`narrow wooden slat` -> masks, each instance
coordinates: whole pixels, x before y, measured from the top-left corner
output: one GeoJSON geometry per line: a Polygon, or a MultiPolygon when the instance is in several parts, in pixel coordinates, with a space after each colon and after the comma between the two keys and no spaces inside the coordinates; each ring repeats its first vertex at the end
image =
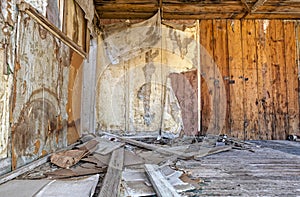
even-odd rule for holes
{"type": "Polygon", "coordinates": [[[269,132],[270,134],[272,128],[270,123],[271,119],[270,115],[270,109],[266,106],[270,106],[270,102],[273,100],[269,97],[272,90],[270,87],[270,81],[268,80],[270,77],[267,55],[266,56],[267,50],[266,42],[267,36],[266,38],[267,27],[268,21],[259,20],[255,22],[256,27],[256,31],[257,45],[256,44],[257,52],[257,67],[258,65],[257,74],[257,79],[258,97],[257,101],[258,111],[258,118],[259,132],[258,139],[262,139],[265,140],[270,139],[269,132]]]}
{"type": "Polygon", "coordinates": [[[299,116],[298,85],[299,85],[298,80],[298,69],[296,51],[297,50],[296,45],[296,25],[294,21],[285,21],[284,24],[284,32],[285,38],[284,36],[285,50],[285,57],[287,80],[287,91],[288,113],[288,133],[291,134],[300,135],[299,126],[299,116]]]}
{"type": "Polygon", "coordinates": [[[115,150],[112,154],[109,164],[108,169],[103,182],[101,190],[98,196],[101,197],[106,197],[108,196],[115,197],[119,196],[119,190],[121,179],[123,167],[124,159],[124,148],[120,148],[120,149],[115,150]]]}
{"type": "Polygon", "coordinates": [[[242,46],[243,56],[244,74],[243,79],[245,82],[245,87],[244,91],[245,91],[244,99],[245,115],[244,113],[245,119],[245,139],[256,139],[258,128],[257,122],[258,116],[258,111],[256,103],[257,99],[257,60],[256,47],[255,32],[255,24],[253,20],[246,20],[242,22],[242,46]]]}
{"type": "Polygon", "coordinates": [[[286,121],[287,109],[286,102],[287,104],[286,95],[286,74],[284,56],[284,45],[283,28],[283,24],[281,20],[272,20],[269,25],[269,29],[270,39],[268,39],[270,50],[269,57],[271,62],[270,66],[272,70],[271,78],[268,80],[271,80],[272,88],[273,108],[273,112],[272,139],[285,139],[286,137],[285,135],[287,123],[286,121]]]}
{"type": "Polygon", "coordinates": [[[200,23],[200,60],[202,77],[201,86],[201,108],[202,106],[201,113],[201,122],[202,120],[201,128],[202,126],[201,131],[203,135],[206,134],[207,131],[211,120],[214,119],[214,115],[212,111],[212,98],[210,92],[214,91],[213,90],[212,79],[210,78],[214,77],[213,63],[213,59],[212,57],[213,53],[212,42],[213,44],[212,34],[213,28],[212,24],[212,20],[202,20],[200,23]]]}
{"type": "Polygon", "coordinates": [[[144,167],[147,174],[154,188],[157,195],[157,196],[162,197],[178,197],[180,196],[176,191],[175,189],[167,180],[162,174],[159,170],[158,166],[156,165],[149,164],[145,164],[144,167]]]}
{"type": "Polygon", "coordinates": [[[243,100],[245,92],[244,91],[244,81],[242,76],[244,76],[243,69],[242,48],[241,31],[241,24],[240,20],[227,20],[228,44],[228,56],[229,60],[230,82],[230,107],[231,131],[230,136],[242,139],[244,139],[244,105],[243,100]]]}
{"type": "MultiPolygon", "coordinates": [[[[225,95],[221,95],[218,93],[215,94],[214,102],[215,101],[214,105],[218,105],[221,99],[220,97],[226,98],[225,99],[226,104],[225,113],[224,111],[225,115],[226,113],[224,121],[221,117],[218,117],[220,113],[219,112],[217,108],[216,109],[216,118],[222,119],[221,122],[224,122],[224,125],[222,129],[218,124],[217,128],[221,130],[219,131],[222,133],[229,133],[230,129],[230,99],[229,82],[230,78],[229,73],[228,58],[227,35],[227,28],[226,20],[215,20],[214,19],[213,24],[214,54],[214,59],[215,63],[217,66],[215,72],[219,71],[220,75],[215,74],[215,79],[218,84],[221,84],[220,81],[224,81],[225,90],[226,94],[225,95]]],[[[217,85],[215,88],[219,88],[217,85]]]]}

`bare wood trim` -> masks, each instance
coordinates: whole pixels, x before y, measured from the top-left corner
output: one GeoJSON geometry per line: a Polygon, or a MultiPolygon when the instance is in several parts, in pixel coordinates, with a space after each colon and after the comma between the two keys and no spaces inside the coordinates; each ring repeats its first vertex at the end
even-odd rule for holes
{"type": "Polygon", "coordinates": [[[107,172],[104,179],[102,187],[100,192],[99,197],[106,197],[108,196],[115,197],[119,196],[119,189],[121,178],[124,161],[124,148],[120,148],[120,149],[115,150],[112,154],[107,172]]]}
{"type": "Polygon", "coordinates": [[[77,53],[84,58],[88,57],[87,56],[86,52],[75,43],[68,37],[63,33],[60,30],[60,29],[55,26],[47,19],[43,16],[37,12],[36,13],[35,9],[28,4],[24,2],[23,2],[17,6],[19,10],[24,12],[34,19],[42,26],[56,37],[59,39],[77,53]]]}
{"type": "Polygon", "coordinates": [[[248,12],[250,12],[250,8],[246,1],[247,0],[241,0],[241,1],[244,5],[246,8],[248,12]]]}
{"type": "Polygon", "coordinates": [[[147,174],[152,184],[157,195],[157,196],[162,197],[178,197],[180,196],[175,189],[167,180],[160,171],[157,165],[147,164],[145,164],[144,167],[147,174]]]}
{"type": "Polygon", "coordinates": [[[253,13],[254,12],[266,2],[268,1],[266,0],[259,0],[251,7],[251,11],[249,12],[253,13]]]}

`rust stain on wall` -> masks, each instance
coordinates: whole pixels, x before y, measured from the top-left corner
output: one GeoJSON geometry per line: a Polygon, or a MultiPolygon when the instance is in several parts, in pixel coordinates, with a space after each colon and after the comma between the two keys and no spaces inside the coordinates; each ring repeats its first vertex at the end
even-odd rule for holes
{"type": "Polygon", "coordinates": [[[17,58],[14,71],[14,90],[12,104],[12,168],[15,169],[32,161],[67,145],[67,114],[66,109],[68,94],[67,89],[68,85],[69,65],[69,48],[62,43],[44,29],[25,13],[19,12],[19,18],[17,48],[17,58]]]}

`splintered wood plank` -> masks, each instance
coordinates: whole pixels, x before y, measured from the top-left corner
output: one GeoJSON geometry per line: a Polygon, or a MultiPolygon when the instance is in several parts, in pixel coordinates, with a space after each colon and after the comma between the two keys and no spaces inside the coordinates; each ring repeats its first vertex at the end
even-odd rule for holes
{"type": "Polygon", "coordinates": [[[102,155],[106,155],[121,147],[125,145],[124,143],[111,141],[107,139],[103,138],[101,138],[97,137],[96,139],[99,143],[97,149],[96,148],[95,152],[100,154],[102,155]]]}
{"type": "Polygon", "coordinates": [[[298,71],[296,45],[296,26],[295,21],[285,21],[284,24],[284,32],[285,38],[284,36],[285,50],[286,65],[287,83],[287,91],[288,113],[288,133],[291,134],[300,135],[299,128],[299,103],[298,96],[299,98],[298,91],[298,71]]]}
{"type": "Polygon", "coordinates": [[[244,76],[243,69],[242,49],[241,32],[241,24],[240,20],[227,20],[228,44],[228,54],[229,60],[230,82],[230,112],[230,117],[231,131],[230,136],[235,137],[240,139],[244,139],[244,104],[243,100],[245,92],[244,91],[244,81],[242,77],[244,76]]]}
{"type": "Polygon", "coordinates": [[[124,148],[120,148],[120,149],[115,150],[112,154],[109,164],[108,169],[103,182],[102,187],[100,192],[99,197],[106,197],[108,196],[115,197],[119,196],[119,189],[121,178],[123,166],[124,158],[124,148]]]}
{"type": "Polygon", "coordinates": [[[270,48],[270,52],[269,56],[271,63],[270,65],[272,70],[270,79],[271,81],[273,93],[272,95],[273,101],[273,109],[274,115],[272,129],[272,139],[285,139],[286,137],[287,118],[287,104],[286,73],[284,51],[284,43],[283,26],[283,22],[280,20],[271,20],[269,25],[269,29],[270,39],[268,39],[269,44],[270,48]]]}
{"type": "Polygon", "coordinates": [[[157,195],[157,196],[162,197],[178,197],[180,196],[176,191],[174,187],[170,184],[160,171],[158,167],[158,165],[149,164],[145,164],[144,167],[147,174],[154,188],[157,195]]]}
{"type": "MultiPolygon", "coordinates": [[[[218,103],[214,103],[214,105],[219,104],[225,104],[226,106],[224,114],[225,113],[225,119],[222,118],[217,116],[221,115],[220,114],[218,109],[216,109],[216,116],[221,120],[219,121],[224,122],[224,125],[222,129],[221,126],[217,126],[221,133],[228,133],[230,130],[230,100],[229,81],[230,77],[229,76],[229,68],[227,59],[228,55],[227,40],[227,27],[226,20],[214,20],[213,23],[213,31],[214,47],[213,45],[214,51],[214,60],[216,65],[215,72],[215,78],[216,82],[218,82],[218,85],[222,85],[221,81],[223,81],[225,88],[225,90],[226,94],[224,95],[218,94],[220,93],[215,94],[215,98],[213,99],[218,103]],[[220,97],[226,98],[225,99],[225,103],[220,103],[221,99],[220,97]],[[220,74],[216,74],[219,70],[220,74]]],[[[221,88],[217,86],[216,88],[221,88]]]]}
{"type": "Polygon", "coordinates": [[[269,78],[270,78],[270,72],[267,55],[269,50],[266,44],[267,35],[266,34],[268,26],[268,20],[257,20],[255,26],[256,24],[256,30],[257,46],[256,44],[257,52],[257,61],[258,71],[257,75],[258,79],[257,78],[258,97],[257,101],[258,107],[258,116],[259,134],[257,139],[267,140],[270,139],[271,135],[269,135],[272,131],[271,122],[270,103],[272,102],[272,98],[270,96],[272,90],[269,78]]]}
{"type": "Polygon", "coordinates": [[[258,121],[258,111],[256,103],[257,99],[257,58],[256,49],[255,24],[254,20],[243,20],[242,23],[242,47],[243,55],[244,75],[243,79],[245,82],[245,95],[244,99],[245,107],[245,139],[256,139],[257,135],[258,127],[257,123],[258,121]]]}
{"type": "Polygon", "coordinates": [[[206,134],[208,130],[210,123],[214,118],[214,114],[212,111],[212,93],[214,89],[213,82],[214,74],[213,65],[213,61],[212,57],[213,53],[213,49],[212,47],[213,41],[212,34],[213,36],[212,20],[204,20],[200,22],[200,51],[201,77],[201,123],[202,121],[201,128],[201,134],[206,134]]]}

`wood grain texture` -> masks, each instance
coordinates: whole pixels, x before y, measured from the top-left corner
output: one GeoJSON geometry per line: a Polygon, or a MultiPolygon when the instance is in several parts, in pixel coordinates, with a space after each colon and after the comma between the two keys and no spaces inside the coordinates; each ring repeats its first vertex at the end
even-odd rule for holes
{"type": "Polygon", "coordinates": [[[99,0],[95,0],[95,6],[99,16],[104,19],[113,18],[120,18],[122,17],[136,19],[141,19],[148,18],[160,9],[162,18],[165,19],[232,19],[236,18],[240,19],[246,17],[258,19],[269,18],[299,18],[300,6],[293,1],[268,1],[264,0],[252,1],[241,0],[219,1],[196,1],[192,0],[188,1],[175,0],[159,1],[151,1],[143,0],[139,1],[133,0],[124,1],[116,0],[105,1],[99,0]]]}
{"type": "Polygon", "coordinates": [[[255,24],[253,20],[246,20],[242,22],[242,46],[243,56],[244,74],[243,79],[245,82],[245,90],[244,88],[245,94],[244,100],[245,106],[245,139],[256,139],[258,128],[258,111],[256,103],[257,99],[257,58],[256,49],[255,24]]]}
{"type": "Polygon", "coordinates": [[[244,138],[244,93],[245,95],[244,88],[244,81],[242,77],[244,76],[243,60],[242,55],[241,27],[241,22],[238,20],[227,20],[228,42],[228,55],[229,61],[230,83],[230,100],[229,98],[230,104],[230,127],[231,131],[230,134],[232,137],[236,137],[242,139],[244,138]]]}
{"type": "Polygon", "coordinates": [[[269,54],[271,71],[270,81],[272,86],[273,110],[272,136],[272,139],[286,139],[286,128],[287,124],[286,119],[287,115],[286,84],[286,74],[284,56],[284,44],[283,29],[283,25],[282,21],[278,20],[271,20],[269,26],[269,37],[268,41],[270,48],[269,54]]]}
{"type": "Polygon", "coordinates": [[[98,196],[101,197],[106,197],[108,196],[115,197],[119,196],[119,188],[121,180],[122,173],[124,160],[124,148],[120,148],[120,149],[115,150],[112,154],[109,164],[107,172],[104,178],[101,190],[98,196]]]}
{"type": "Polygon", "coordinates": [[[145,164],[144,167],[147,174],[157,195],[157,196],[162,197],[180,197],[180,196],[175,189],[168,181],[163,175],[159,169],[158,165],[149,164],[145,164]]]}
{"type": "Polygon", "coordinates": [[[299,95],[298,84],[299,86],[298,77],[297,52],[296,41],[296,22],[294,21],[284,21],[284,37],[285,49],[286,77],[287,88],[288,114],[288,133],[291,134],[300,135],[299,128],[299,95]]]}
{"type": "Polygon", "coordinates": [[[257,67],[258,65],[257,74],[257,79],[258,97],[257,101],[258,111],[258,116],[259,134],[257,139],[266,139],[264,140],[270,139],[271,135],[269,135],[272,131],[271,122],[270,103],[272,102],[272,98],[270,96],[272,92],[270,81],[266,79],[270,79],[270,73],[268,63],[268,56],[267,58],[268,51],[266,30],[264,26],[268,23],[267,21],[259,20],[255,23],[256,27],[256,33],[257,41],[256,45],[257,51],[257,67]]]}
{"type": "MultiPolygon", "coordinates": [[[[220,133],[228,133],[230,130],[230,97],[229,82],[230,78],[229,74],[228,57],[227,34],[227,25],[226,20],[214,20],[213,23],[213,37],[214,43],[213,47],[214,51],[214,61],[217,66],[216,65],[215,76],[216,84],[215,89],[216,93],[214,99],[215,102],[214,105],[219,105],[220,103],[221,98],[219,97],[226,97],[225,102],[226,106],[225,111],[225,120],[220,120],[225,123],[222,129],[220,126],[216,126],[218,127],[220,133]],[[216,89],[220,88],[219,85],[221,84],[220,81],[223,81],[225,86],[225,90],[226,94],[222,95],[216,91],[216,89]],[[216,74],[217,70],[219,71],[221,75],[216,74]]],[[[215,117],[221,119],[221,117],[219,117],[220,112],[219,114],[218,108],[215,108],[215,117]]]]}
{"type": "Polygon", "coordinates": [[[200,23],[200,46],[201,44],[200,53],[200,59],[202,80],[201,85],[201,105],[202,109],[201,112],[202,112],[201,117],[202,125],[201,123],[202,130],[202,134],[206,134],[208,127],[214,116],[211,105],[212,105],[212,94],[213,88],[210,81],[213,80],[211,77],[214,77],[213,62],[212,55],[213,57],[213,40],[212,35],[213,29],[212,20],[202,20],[200,23]]]}

